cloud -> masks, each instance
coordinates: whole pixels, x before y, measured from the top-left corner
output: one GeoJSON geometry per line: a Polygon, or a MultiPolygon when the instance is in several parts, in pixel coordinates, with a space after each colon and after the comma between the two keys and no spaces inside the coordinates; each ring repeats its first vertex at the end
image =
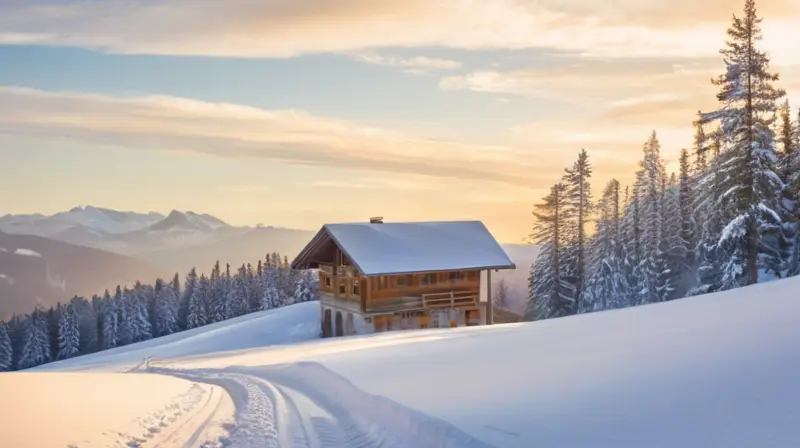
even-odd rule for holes
{"type": "Polygon", "coordinates": [[[353,122],[318,116],[295,110],[268,110],[233,104],[212,103],[168,96],[118,97],[84,93],[48,92],[24,88],[0,87],[0,134],[24,135],[47,139],[69,139],[88,144],[120,147],[134,150],[140,148],[199,153],[222,157],[265,158],[298,165],[316,165],[368,172],[423,175],[436,178],[484,181],[529,187],[544,186],[551,181],[541,162],[530,159],[530,151],[504,146],[476,145],[467,142],[425,139],[389,129],[365,126],[353,122]]]}
{"type": "MultiPolygon", "coordinates": [[[[508,49],[545,48],[607,57],[656,56],[690,56],[715,54],[724,39],[723,24],[729,21],[731,13],[741,11],[742,0],[715,0],[700,2],[695,0],[592,2],[576,0],[381,0],[312,0],[297,2],[250,0],[165,0],[157,2],[134,2],[119,0],[47,3],[18,0],[4,6],[0,18],[0,42],[10,43],[35,42],[54,45],[80,46],[122,53],[173,54],[249,57],[287,57],[310,53],[354,51],[390,47],[432,46],[471,49],[508,49]]],[[[777,20],[765,24],[765,28],[778,30],[783,38],[776,41],[789,57],[797,57],[799,49],[790,43],[797,24],[798,5],[796,0],[773,0],[763,7],[763,13],[777,20]]]]}
{"type": "Polygon", "coordinates": [[[453,70],[461,67],[462,63],[458,61],[446,59],[432,58],[421,56],[406,58],[394,56],[387,56],[374,53],[361,53],[350,56],[354,59],[370,65],[398,68],[402,69],[407,72],[416,74],[430,71],[443,70],[453,70]]]}
{"type": "Polygon", "coordinates": [[[470,90],[480,92],[514,95],[589,103],[610,104],[639,97],[648,98],[658,91],[657,95],[680,96],[687,88],[693,90],[711,87],[709,78],[722,70],[722,62],[717,58],[665,58],[661,59],[641,58],[621,60],[610,60],[595,58],[562,58],[561,64],[551,67],[535,67],[505,71],[476,71],[464,74],[443,77],[438,86],[444,90],[470,90]]]}

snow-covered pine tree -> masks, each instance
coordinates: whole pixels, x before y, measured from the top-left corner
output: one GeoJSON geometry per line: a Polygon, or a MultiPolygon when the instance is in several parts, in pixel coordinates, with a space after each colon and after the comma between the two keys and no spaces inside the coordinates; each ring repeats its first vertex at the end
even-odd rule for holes
{"type": "Polygon", "coordinates": [[[281,301],[279,269],[278,267],[269,267],[264,270],[264,292],[261,304],[261,311],[277,308],[281,305],[281,301]]]}
{"type": "Polygon", "coordinates": [[[25,328],[25,338],[18,365],[19,369],[28,369],[51,361],[51,349],[48,334],[48,326],[46,314],[42,309],[38,308],[26,319],[25,328]]]}
{"type": "Polygon", "coordinates": [[[660,143],[654,130],[650,137],[643,147],[644,157],[640,164],[641,168],[637,178],[637,203],[641,204],[642,224],[640,272],[641,278],[641,285],[639,303],[644,304],[663,301],[666,292],[671,287],[665,282],[669,279],[664,237],[663,207],[665,180],[665,167],[660,155],[660,143]]]}
{"type": "Polygon", "coordinates": [[[209,323],[207,313],[206,303],[207,293],[209,290],[209,279],[202,274],[192,290],[192,294],[189,300],[187,320],[187,329],[191,329],[201,327],[209,323]]]}
{"type": "Polygon", "coordinates": [[[75,305],[72,303],[63,308],[60,317],[58,336],[58,349],[57,358],[61,360],[71,358],[77,356],[80,352],[79,316],[75,305]]]}
{"type": "Polygon", "coordinates": [[[640,194],[644,184],[644,173],[640,169],[636,174],[636,180],[632,189],[626,187],[625,194],[625,212],[623,216],[623,262],[625,278],[625,284],[624,288],[627,293],[622,306],[626,307],[639,305],[644,287],[644,276],[641,271],[643,263],[643,246],[642,211],[640,194]]]}
{"type": "Polygon", "coordinates": [[[695,128],[694,143],[695,166],[694,168],[696,173],[705,173],[708,168],[708,154],[709,150],[708,143],[708,139],[705,133],[702,122],[703,113],[698,110],[698,118],[694,123],[695,128]]]}
{"type": "Polygon", "coordinates": [[[78,320],[80,339],[80,354],[87,354],[97,352],[99,349],[98,318],[94,307],[91,302],[82,297],[76,297],[71,300],[70,304],[73,308],[78,320]]]}
{"type": "Polygon", "coordinates": [[[785,181],[788,194],[793,200],[793,213],[788,213],[789,217],[786,223],[787,234],[791,236],[791,241],[789,254],[787,264],[786,275],[791,276],[800,275],[800,111],[799,109],[797,119],[793,126],[792,145],[789,155],[784,155],[785,173],[786,177],[785,181]]]}
{"type": "Polygon", "coordinates": [[[50,349],[51,358],[56,358],[58,351],[58,331],[60,318],[64,307],[59,301],[56,307],[52,307],[45,311],[45,317],[47,324],[48,345],[50,349]]]}
{"type": "Polygon", "coordinates": [[[529,287],[529,300],[526,318],[533,320],[538,320],[561,317],[573,314],[575,309],[574,286],[565,281],[563,277],[567,267],[561,257],[561,251],[565,242],[562,232],[569,218],[569,208],[567,204],[567,189],[564,184],[560,183],[553,186],[549,195],[543,198],[544,203],[536,205],[536,209],[533,213],[535,219],[531,236],[532,243],[540,246],[540,252],[532,266],[529,287]]]}
{"type": "Polygon", "coordinates": [[[127,286],[123,287],[117,286],[114,298],[117,303],[118,319],[117,346],[122,346],[130,344],[133,342],[134,330],[132,327],[132,321],[129,317],[131,312],[130,299],[131,293],[127,286]]]}
{"type": "Polygon", "coordinates": [[[8,334],[11,341],[12,353],[13,357],[11,366],[12,370],[18,367],[23,348],[25,341],[28,322],[26,317],[14,314],[8,322],[7,325],[8,334]]]}
{"type": "Polygon", "coordinates": [[[309,279],[305,272],[299,272],[296,276],[297,280],[295,290],[293,296],[293,303],[299,303],[306,302],[311,300],[310,295],[310,288],[309,279]]]}
{"type": "Polygon", "coordinates": [[[171,283],[164,283],[162,279],[157,279],[155,286],[155,305],[154,309],[155,315],[155,336],[162,336],[169,335],[179,331],[178,322],[178,311],[179,289],[179,282],[177,273],[171,283]]]}
{"type": "Polygon", "coordinates": [[[779,118],[777,139],[780,145],[781,151],[779,155],[779,172],[784,182],[793,174],[791,170],[792,166],[792,160],[795,148],[795,133],[794,124],[792,121],[790,104],[788,98],[778,110],[779,118]]]}
{"type": "Polygon", "coordinates": [[[197,275],[196,270],[193,266],[186,277],[183,292],[180,298],[178,317],[179,322],[178,322],[180,329],[185,329],[190,328],[187,324],[187,317],[189,313],[189,304],[194,293],[194,289],[197,283],[197,275]]]}
{"type": "Polygon", "coordinates": [[[207,323],[213,323],[222,321],[226,319],[225,306],[226,298],[224,294],[225,288],[223,285],[224,277],[222,274],[219,261],[217,261],[212,269],[211,273],[208,280],[209,286],[206,292],[206,301],[207,323]]]}
{"type": "Polygon", "coordinates": [[[696,277],[695,272],[696,223],[695,218],[694,182],[688,150],[684,149],[680,152],[679,167],[679,177],[677,181],[677,197],[673,197],[673,201],[664,210],[669,214],[674,214],[677,209],[676,221],[670,221],[669,233],[672,237],[669,246],[671,268],[674,272],[673,278],[675,289],[674,298],[685,297],[689,290],[693,288],[696,277]]]}
{"type": "Polygon", "coordinates": [[[727,71],[712,81],[721,88],[717,97],[722,106],[717,110],[703,115],[702,123],[721,122],[720,136],[723,149],[712,165],[711,170],[722,175],[714,176],[706,194],[716,198],[724,227],[714,248],[717,263],[722,267],[721,289],[729,289],[759,282],[759,268],[772,270],[783,265],[780,248],[783,236],[778,200],[784,185],[775,169],[777,161],[774,135],[772,128],[776,118],[776,101],[786,94],[772,85],[780,77],[769,72],[769,57],[755,46],[762,39],[760,23],[762,19],[758,17],[754,0],[746,0],[743,17],[734,16],[726,48],[721,50],[727,71]]]}
{"type": "Polygon", "coordinates": [[[566,214],[571,217],[570,228],[571,238],[569,244],[570,250],[565,251],[564,261],[572,274],[570,279],[574,286],[574,306],[573,313],[579,312],[587,275],[587,226],[592,210],[591,188],[589,180],[592,175],[592,168],[586,150],[582,149],[572,167],[565,170],[563,181],[566,189],[565,200],[567,207],[566,214]]]}
{"type": "MultiPolygon", "coordinates": [[[[103,299],[102,339],[103,343],[103,349],[115,348],[118,344],[119,313],[120,297],[116,295],[112,298],[106,289],[103,299]]],[[[117,292],[122,296],[118,286],[117,292]]]]}
{"type": "Polygon", "coordinates": [[[260,310],[264,293],[264,275],[262,262],[259,260],[255,274],[248,264],[248,296],[249,312],[255,312],[260,310]]]}
{"type": "Polygon", "coordinates": [[[795,122],[792,122],[790,106],[788,100],[779,109],[778,139],[780,143],[781,151],[779,155],[778,172],[784,184],[780,205],[783,222],[784,241],[779,241],[779,247],[784,253],[785,262],[784,273],[788,276],[796,275],[800,269],[800,228],[798,218],[800,214],[800,206],[796,180],[798,164],[795,122]]]}
{"type": "Polygon", "coordinates": [[[248,264],[242,266],[238,275],[237,282],[238,293],[237,302],[238,315],[245,315],[249,313],[251,309],[251,297],[253,293],[251,289],[254,285],[253,279],[254,273],[252,265],[248,263],[248,264]]]}
{"type": "Polygon", "coordinates": [[[505,279],[501,279],[498,283],[495,291],[493,301],[493,305],[499,308],[504,309],[509,309],[509,296],[508,287],[506,283],[505,279]]]}
{"type": "Polygon", "coordinates": [[[683,276],[688,275],[689,269],[685,263],[686,254],[689,250],[689,244],[683,239],[682,230],[682,217],[680,213],[680,189],[678,179],[675,173],[672,173],[662,188],[662,229],[663,240],[662,244],[666,268],[662,275],[665,279],[661,282],[660,301],[666,301],[684,297],[685,289],[683,276]]]}
{"type": "Polygon", "coordinates": [[[152,294],[151,289],[137,281],[133,289],[129,293],[126,302],[128,313],[128,319],[130,323],[131,339],[132,343],[144,341],[152,338],[152,327],[148,310],[148,295],[152,294]]]}
{"type": "Polygon", "coordinates": [[[598,216],[595,234],[590,244],[590,270],[587,285],[587,298],[584,302],[584,309],[580,312],[587,312],[618,308],[627,306],[624,299],[627,295],[623,255],[621,198],[621,185],[616,179],[612,179],[606,186],[602,196],[597,206],[598,216]]]}
{"type": "Polygon", "coordinates": [[[10,371],[13,365],[13,350],[8,328],[7,324],[3,322],[0,322],[0,372],[10,371]]]}

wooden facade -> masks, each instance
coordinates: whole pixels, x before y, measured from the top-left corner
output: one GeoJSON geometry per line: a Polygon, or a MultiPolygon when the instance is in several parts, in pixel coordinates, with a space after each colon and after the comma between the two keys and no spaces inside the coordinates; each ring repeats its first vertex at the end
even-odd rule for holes
{"type": "Polygon", "coordinates": [[[320,292],[325,293],[322,297],[352,303],[363,313],[378,313],[457,308],[478,308],[481,283],[479,270],[436,272],[365,277],[346,258],[337,248],[336,264],[319,264],[320,292]]]}

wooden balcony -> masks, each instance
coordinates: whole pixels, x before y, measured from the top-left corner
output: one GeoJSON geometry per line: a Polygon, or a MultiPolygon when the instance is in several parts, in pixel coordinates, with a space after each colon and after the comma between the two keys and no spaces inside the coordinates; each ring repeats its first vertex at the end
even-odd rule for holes
{"type": "Polygon", "coordinates": [[[444,293],[423,294],[419,296],[409,296],[387,299],[372,300],[367,303],[366,312],[375,313],[425,310],[470,308],[478,308],[479,296],[477,292],[473,291],[451,291],[444,293]]]}

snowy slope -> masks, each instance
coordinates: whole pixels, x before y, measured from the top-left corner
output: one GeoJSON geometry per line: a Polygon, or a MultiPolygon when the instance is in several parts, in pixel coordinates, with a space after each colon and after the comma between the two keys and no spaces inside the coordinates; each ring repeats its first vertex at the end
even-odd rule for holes
{"type": "MultiPolygon", "coordinates": [[[[755,446],[792,447],[800,440],[800,357],[796,348],[800,345],[800,279],[789,279],[724,293],[649,306],[543,322],[501,326],[400,332],[374,336],[310,341],[289,345],[254,348],[254,339],[270,345],[267,337],[253,335],[259,327],[248,320],[224,330],[226,342],[212,345],[204,355],[196,345],[214,342],[213,336],[144,348],[132,353],[99,354],[88,364],[77,358],[47,369],[119,369],[122,362],[137,363],[146,355],[160,357],[137,371],[182,378],[198,384],[215,384],[226,390],[235,402],[237,417],[228,437],[232,446],[349,446],[592,447],[750,447],[755,446]],[[221,353],[225,344],[240,350],[221,353]]],[[[319,318],[311,304],[283,309],[281,320],[298,314],[298,320],[319,318]]]]}
{"type": "Polygon", "coordinates": [[[66,373],[50,374],[15,373],[11,374],[0,374],[0,391],[4,391],[4,404],[13,406],[13,412],[5,412],[0,430],[0,446],[17,448],[78,447],[83,448],[157,446],[182,446],[183,442],[194,439],[215,440],[224,435],[224,427],[232,422],[234,409],[230,397],[219,387],[196,383],[165,376],[141,376],[109,373],[73,374],[66,373]]]}

